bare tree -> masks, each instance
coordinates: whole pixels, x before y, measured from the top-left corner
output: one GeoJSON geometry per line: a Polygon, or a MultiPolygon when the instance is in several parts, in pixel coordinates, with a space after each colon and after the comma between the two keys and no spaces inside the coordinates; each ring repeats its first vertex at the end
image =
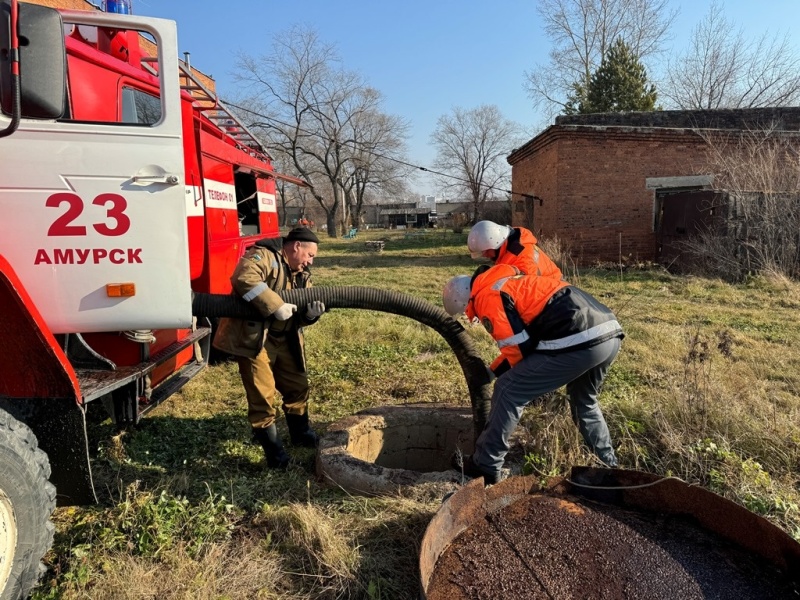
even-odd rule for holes
{"type": "Polygon", "coordinates": [[[411,167],[404,159],[406,147],[405,141],[408,123],[399,117],[377,113],[366,113],[359,119],[353,121],[353,137],[357,142],[350,161],[346,167],[349,174],[345,184],[351,227],[359,228],[365,201],[370,190],[385,194],[402,195],[405,191],[411,167]]]}
{"type": "Polygon", "coordinates": [[[308,190],[325,212],[328,235],[337,236],[337,217],[342,213],[342,227],[348,219],[348,204],[346,200],[346,183],[351,175],[350,166],[361,141],[356,138],[360,123],[369,116],[381,114],[382,94],[365,83],[362,77],[341,67],[334,47],[321,41],[317,33],[310,29],[294,28],[274,39],[271,53],[256,58],[243,54],[238,57],[236,79],[244,85],[249,97],[245,102],[254,117],[251,126],[262,131],[272,149],[287,156],[298,174],[309,186],[308,190]]]}
{"type": "Polygon", "coordinates": [[[795,132],[782,131],[772,124],[740,133],[724,135],[718,132],[707,132],[703,134],[708,145],[707,166],[714,175],[715,187],[726,192],[727,200],[724,206],[722,226],[716,225],[685,242],[685,246],[694,259],[694,263],[715,275],[737,280],[751,273],[773,273],[796,278],[800,276],[800,136],[795,132]]]}
{"type": "Polygon", "coordinates": [[[276,194],[280,209],[281,220],[278,226],[285,227],[287,224],[287,215],[288,213],[287,208],[291,202],[290,197],[290,192],[287,188],[287,183],[282,180],[276,180],[276,194]]]}
{"type": "MultiPolygon", "coordinates": [[[[279,209],[279,214],[281,218],[280,226],[285,227],[287,224],[288,207],[298,204],[301,196],[306,196],[304,192],[298,190],[296,185],[288,183],[282,179],[276,179],[276,199],[279,209]]],[[[274,168],[280,173],[285,173],[289,165],[289,157],[281,153],[272,153],[272,160],[274,168]]],[[[304,208],[305,202],[302,203],[304,208]]]]}
{"type": "Polygon", "coordinates": [[[795,105],[800,99],[800,57],[791,44],[788,33],[781,37],[774,37],[766,33],[754,41],[748,42],[744,37],[742,29],[737,27],[725,16],[722,4],[714,2],[706,16],[693,30],[689,49],[669,64],[661,93],[679,109],[747,108],[795,105]]]}
{"type": "Polygon", "coordinates": [[[443,188],[455,191],[455,195],[468,198],[472,205],[471,217],[473,221],[481,214],[484,202],[505,192],[504,187],[509,187],[510,168],[505,159],[519,142],[520,126],[504,117],[496,105],[484,105],[470,110],[455,107],[451,113],[439,117],[436,128],[430,138],[438,153],[433,166],[450,177],[442,179],[443,188]]]}
{"type": "Polygon", "coordinates": [[[659,54],[678,11],[668,9],[669,0],[538,0],[538,11],[543,20],[545,32],[552,45],[548,64],[536,66],[526,73],[526,88],[535,106],[544,108],[551,117],[564,109],[570,95],[574,94],[576,84],[584,89],[588,86],[592,73],[597,69],[614,41],[619,37],[630,47],[633,54],[642,62],[659,54]]]}

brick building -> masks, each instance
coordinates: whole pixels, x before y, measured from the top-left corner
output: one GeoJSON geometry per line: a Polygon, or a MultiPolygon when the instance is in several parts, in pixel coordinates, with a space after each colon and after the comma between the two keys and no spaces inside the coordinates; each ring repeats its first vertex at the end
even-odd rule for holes
{"type": "Polygon", "coordinates": [[[24,0],[26,2],[54,8],[76,10],[98,10],[98,7],[87,0],[24,0]]]}
{"type": "Polygon", "coordinates": [[[780,108],[704,111],[670,111],[562,116],[551,126],[511,154],[507,160],[512,166],[512,188],[516,193],[513,199],[513,225],[529,227],[540,237],[556,236],[569,247],[575,260],[582,264],[630,259],[647,261],[668,259],[670,243],[691,233],[694,221],[705,219],[703,207],[720,195],[706,166],[707,134],[734,133],[775,125],[779,130],[797,132],[800,127],[800,108],[780,108]]]}

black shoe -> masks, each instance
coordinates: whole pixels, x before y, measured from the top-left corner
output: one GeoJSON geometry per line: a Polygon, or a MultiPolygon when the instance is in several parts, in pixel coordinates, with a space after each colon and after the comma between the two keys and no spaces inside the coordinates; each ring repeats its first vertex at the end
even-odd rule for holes
{"type": "Polygon", "coordinates": [[[618,462],[616,457],[612,453],[611,456],[606,458],[608,459],[606,460],[601,459],[605,467],[614,469],[619,468],[618,462]]]}
{"type": "Polygon", "coordinates": [[[287,468],[290,462],[290,457],[285,451],[281,442],[277,434],[277,430],[274,423],[265,428],[253,428],[253,436],[258,442],[264,450],[266,461],[268,467],[283,470],[287,468]]]}
{"type": "Polygon", "coordinates": [[[290,435],[292,445],[310,448],[314,448],[318,445],[319,437],[313,429],[309,425],[309,421],[308,414],[297,415],[286,413],[286,420],[290,435]]]}
{"type": "Polygon", "coordinates": [[[484,485],[493,485],[501,481],[501,472],[492,473],[484,471],[477,465],[473,461],[471,455],[464,456],[462,461],[461,455],[455,454],[451,460],[451,466],[456,470],[471,478],[484,478],[484,485]]]}

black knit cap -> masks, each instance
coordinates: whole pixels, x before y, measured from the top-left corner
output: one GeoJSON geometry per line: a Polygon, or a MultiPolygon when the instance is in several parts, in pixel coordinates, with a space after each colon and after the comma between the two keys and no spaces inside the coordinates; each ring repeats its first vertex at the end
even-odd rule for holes
{"type": "Polygon", "coordinates": [[[296,227],[288,232],[288,233],[283,239],[284,244],[297,241],[304,242],[311,242],[319,244],[319,240],[312,230],[305,227],[296,227]]]}

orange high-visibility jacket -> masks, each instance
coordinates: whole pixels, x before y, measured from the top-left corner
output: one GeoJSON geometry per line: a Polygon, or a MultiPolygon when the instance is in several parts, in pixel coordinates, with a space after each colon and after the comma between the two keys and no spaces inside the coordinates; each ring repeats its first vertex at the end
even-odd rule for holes
{"type": "Polygon", "coordinates": [[[540,249],[537,244],[537,239],[531,231],[525,228],[517,227],[512,228],[512,232],[498,250],[496,264],[507,264],[515,267],[525,274],[554,278],[558,280],[562,279],[562,272],[549,256],[540,249]]]}
{"type": "Polygon", "coordinates": [[[611,310],[583,291],[565,282],[549,277],[522,274],[514,267],[505,264],[494,266],[480,273],[473,279],[471,296],[466,312],[469,319],[478,318],[497,343],[501,355],[493,361],[491,368],[498,376],[534,352],[559,352],[570,351],[600,343],[613,337],[623,337],[622,329],[611,310]]]}

